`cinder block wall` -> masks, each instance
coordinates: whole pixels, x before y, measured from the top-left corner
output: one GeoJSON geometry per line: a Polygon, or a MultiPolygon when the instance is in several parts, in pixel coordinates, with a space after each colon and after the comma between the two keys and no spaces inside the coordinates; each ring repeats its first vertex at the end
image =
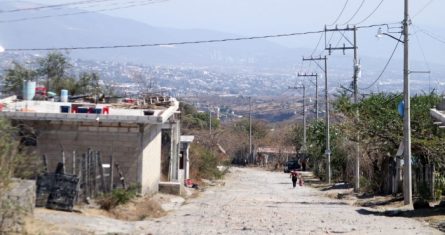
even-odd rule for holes
{"type": "Polygon", "coordinates": [[[152,125],[145,128],[144,133],[144,144],[142,164],[142,185],[145,185],[142,189],[142,194],[152,194],[158,192],[161,173],[161,154],[162,136],[162,132],[160,126],[152,125]]]}
{"type": "MultiPolygon", "coordinates": [[[[139,126],[135,124],[71,122],[61,121],[34,121],[27,124],[37,129],[37,152],[41,155],[46,154],[48,162],[48,168],[50,172],[54,171],[58,162],[62,162],[62,148],[65,153],[66,171],[70,174],[72,167],[72,159],[73,151],[76,151],[76,158],[80,158],[89,148],[95,151],[100,151],[102,160],[102,163],[109,163],[111,154],[115,163],[119,164],[126,180],[127,184],[136,183],[141,183],[143,193],[153,193],[158,191],[157,185],[160,175],[160,165],[161,133],[159,129],[155,125],[142,128],[144,135],[142,141],[139,126]]],[[[119,176],[115,170],[114,177],[114,181],[116,185],[120,185],[119,176]]]]}

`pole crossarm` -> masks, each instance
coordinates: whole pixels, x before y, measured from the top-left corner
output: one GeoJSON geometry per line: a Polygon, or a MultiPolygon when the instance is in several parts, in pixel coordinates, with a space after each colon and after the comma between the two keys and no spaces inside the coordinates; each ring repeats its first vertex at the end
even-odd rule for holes
{"type": "Polygon", "coordinates": [[[318,77],[319,77],[318,73],[310,73],[312,74],[304,73],[298,73],[297,76],[300,77],[315,77],[316,95],[315,93],[316,99],[315,97],[316,114],[316,120],[320,119],[319,118],[319,113],[318,96],[318,77]]]}
{"type": "Polygon", "coordinates": [[[349,40],[343,32],[348,31],[354,32],[354,36],[358,28],[355,26],[351,27],[348,25],[344,28],[338,28],[338,26],[337,26],[334,28],[330,29],[325,26],[325,34],[328,32],[340,32],[342,36],[351,46],[346,46],[344,43],[342,47],[336,47],[338,46],[332,47],[331,43],[330,45],[329,43],[329,48],[326,42],[325,43],[325,50],[328,50],[330,56],[332,52],[332,51],[339,50],[343,51],[343,54],[345,54],[345,51],[348,50],[357,50],[356,43],[351,42],[351,40],[349,40]]]}

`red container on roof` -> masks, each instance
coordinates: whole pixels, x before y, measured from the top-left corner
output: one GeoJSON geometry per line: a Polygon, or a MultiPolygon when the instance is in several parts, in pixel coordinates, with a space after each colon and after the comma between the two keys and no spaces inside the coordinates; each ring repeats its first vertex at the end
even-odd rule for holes
{"type": "Polygon", "coordinates": [[[47,96],[47,91],[46,87],[36,87],[35,90],[36,95],[47,96]]]}

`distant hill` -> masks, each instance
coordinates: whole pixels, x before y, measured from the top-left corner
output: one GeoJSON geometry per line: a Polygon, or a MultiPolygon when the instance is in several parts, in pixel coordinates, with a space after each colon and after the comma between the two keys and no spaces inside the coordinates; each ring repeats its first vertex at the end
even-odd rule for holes
{"type": "MultiPolygon", "coordinates": [[[[35,48],[116,45],[186,41],[227,38],[237,37],[239,36],[225,33],[207,30],[180,30],[155,27],[139,22],[98,13],[85,14],[32,20],[20,22],[0,23],[0,41],[5,48],[35,48]]],[[[86,59],[126,61],[148,64],[163,64],[226,65],[234,65],[241,66],[250,65],[272,67],[288,67],[294,65],[295,61],[299,61],[304,50],[291,49],[265,40],[250,40],[233,42],[193,45],[184,45],[172,47],[129,48],[123,49],[72,51],[71,56],[86,59]]],[[[5,20],[76,12],[80,10],[66,8],[56,10],[46,10],[0,15],[0,21],[5,20]]],[[[0,2],[0,9],[12,9],[33,6],[30,2],[0,2]]]]}
{"type": "MultiPolygon", "coordinates": [[[[137,21],[110,16],[99,13],[93,13],[8,23],[2,22],[6,20],[79,12],[76,8],[59,8],[55,10],[44,10],[28,12],[0,14],[0,44],[7,48],[35,48],[118,45],[173,42],[229,38],[240,37],[228,33],[197,29],[193,30],[184,30],[154,27],[137,21]]],[[[265,40],[248,40],[222,43],[213,43],[194,45],[183,45],[172,47],[153,47],[70,51],[69,56],[85,60],[94,60],[124,62],[132,62],[140,64],[176,66],[206,66],[220,69],[258,70],[269,71],[273,69],[282,71],[286,73],[298,71],[302,55],[310,55],[313,49],[293,49],[265,40]]],[[[352,76],[352,55],[342,56],[340,52],[329,58],[329,65],[330,78],[340,84],[347,84],[352,76]]],[[[363,71],[362,81],[366,84],[373,82],[385,65],[389,54],[379,55],[375,53],[365,53],[359,48],[363,71]]],[[[400,49],[381,80],[393,79],[400,82],[401,71],[400,49]]],[[[24,1],[6,1],[0,3],[0,9],[4,10],[35,6],[35,4],[24,1]]],[[[432,73],[432,80],[436,82],[443,82],[445,78],[445,66],[430,63],[432,73]]],[[[426,70],[423,62],[415,62],[420,58],[412,58],[411,64],[414,70],[426,70]]],[[[309,72],[316,70],[318,66],[305,64],[304,68],[309,72]]],[[[426,79],[426,75],[414,75],[414,79],[426,79]]],[[[366,41],[360,41],[361,45],[367,45],[366,41]]],[[[376,40],[374,37],[366,40],[376,40]]],[[[393,48],[387,48],[389,53],[393,48]]],[[[34,52],[42,54],[47,52],[34,52]]]]}

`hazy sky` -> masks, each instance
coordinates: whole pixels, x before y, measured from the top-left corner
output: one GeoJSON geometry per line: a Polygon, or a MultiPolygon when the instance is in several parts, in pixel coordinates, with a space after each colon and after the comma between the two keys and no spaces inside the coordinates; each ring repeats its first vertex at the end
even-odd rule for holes
{"type": "MultiPolygon", "coordinates": [[[[373,12],[382,0],[365,0],[362,6],[362,0],[168,0],[157,3],[102,13],[144,22],[153,26],[187,29],[207,29],[231,33],[244,36],[321,30],[325,24],[333,24],[347,2],[344,12],[336,23],[341,25],[346,23],[363,25],[400,22],[403,18],[403,12],[404,0],[384,0],[375,13],[368,19],[361,23],[366,18],[373,12]]],[[[437,35],[440,39],[445,41],[445,32],[443,11],[445,10],[445,0],[410,0],[410,14],[413,20],[413,24],[437,35]]],[[[445,43],[438,41],[423,33],[418,33],[415,39],[419,45],[413,45],[413,54],[423,57],[420,47],[425,50],[424,55],[434,62],[445,61],[442,51],[445,51],[445,43]]],[[[379,41],[375,39],[376,27],[368,30],[363,29],[359,33],[359,42],[368,45],[360,50],[365,54],[374,53],[373,47],[381,47],[388,54],[395,42],[389,39],[379,41]]],[[[273,41],[289,47],[313,48],[318,40],[318,35],[311,36],[273,39],[273,41]]],[[[45,4],[53,4],[71,2],[75,0],[31,0],[29,1],[45,4]]],[[[116,0],[114,6],[119,6],[125,2],[143,2],[148,0],[135,0],[121,1],[116,0]]],[[[96,9],[102,9],[110,6],[109,2],[97,4],[96,9]]],[[[412,33],[416,32],[418,28],[412,28],[412,33]]],[[[89,11],[96,8],[88,6],[89,11]]]]}
{"type": "MultiPolygon", "coordinates": [[[[404,0],[166,0],[158,3],[101,13],[143,22],[153,26],[183,29],[203,29],[214,30],[244,36],[252,36],[322,30],[325,24],[337,23],[342,27],[346,24],[355,24],[364,25],[390,23],[395,27],[399,27],[403,17],[404,0]],[[336,20],[343,8],[343,14],[336,20]],[[380,7],[370,16],[380,3],[380,7]]],[[[445,0],[410,0],[410,14],[412,19],[410,51],[412,69],[417,70],[428,70],[431,63],[445,64],[445,31],[444,20],[445,0]],[[428,34],[418,30],[425,30],[428,34]]],[[[376,66],[383,67],[396,45],[396,41],[387,37],[377,40],[375,36],[377,28],[360,29],[358,33],[359,55],[363,60],[365,56],[377,58],[382,62],[376,66]]],[[[272,39],[268,39],[277,43],[290,47],[313,49],[317,43],[320,35],[310,35],[272,39]]],[[[121,5],[147,2],[149,0],[102,0],[102,3],[84,5],[85,9],[91,10],[123,6],[121,5]]],[[[80,0],[23,0],[30,2],[45,4],[53,4],[75,2],[80,0]]],[[[399,46],[394,58],[400,63],[402,55],[402,45],[399,46]]],[[[400,71],[400,66],[393,63],[388,69],[400,71]]],[[[334,45],[340,37],[337,32],[332,41],[334,45]]],[[[326,52],[321,44],[316,53],[326,52]]],[[[347,51],[347,56],[351,56],[351,52],[347,51]]],[[[366,62],[362,60],[364,66],[366,70],[366,62]]],[[[83,17],[80,15],[71,17],[83,17]]],[[[392,31],[400,31],[399,28],[392,31]]],[[[415,75],[424,77],[426,75],[415,75]]],[[[393,35],[398,37],[397,33],[393,35]]]]}
{"type": "MultiPolygon", "coordinates": [[[[247,34],[277,32],[285,32],[318,28],[334,22],[347,0],[170,0],[164,2],[143,7],[117,11],[110,14],[136,19],[154,25],[181,28],[198,28],[213,29],[240,34],[247,34]]],[[[445,0],[411,0],[411,12],[414,17],[426,4],[430,3],[423,11],[414,18],[414,23],[435,26],[443,25],[443,10],[445,10],[445,0]]],[[[384,0],[377,12],[364,24],[374,23],[397,22],[403,18],[403,0],[384,0]]],[[[351,24],[358,23],[372,12],[381,0],[366,0],[361,9],[350,22],[351,24]]],[[[348,21],[361,4],[362,0],[349,0],[344,12],[338,23],[342,24],[348,21]]]]}

